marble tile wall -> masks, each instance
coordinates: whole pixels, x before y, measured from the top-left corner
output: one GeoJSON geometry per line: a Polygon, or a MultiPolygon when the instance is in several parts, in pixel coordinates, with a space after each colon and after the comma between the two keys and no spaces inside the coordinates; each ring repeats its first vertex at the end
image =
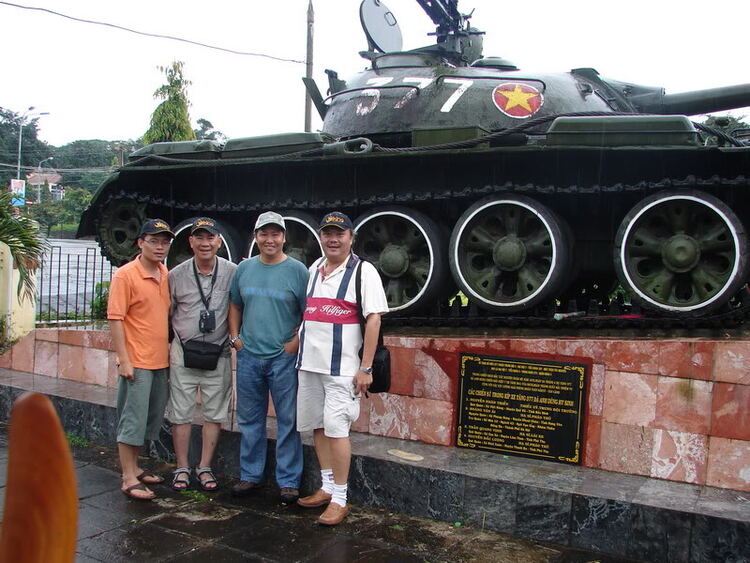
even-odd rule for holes
{"type": "MultiPolygon", "coordinates": [[[[629,340],[564,338],[411,337],[388,336],[384,339],[392,354],[392,387],[390,393],[373,395],[361,402],[361,414],[353,427],[355,431],[446,446],[454,445],[458,379],[458,357],[461,352],[514,356],[583,359],[593,362],[588,387],[583,462],[585,466],[694,484],[750,491],[750,340],[717,341],[692,339],[678,340],[634,339],[629,340]]],[[[0,367],[112,388],[117,382],[114,352],[108,331],[39,329],[16,342],[12,349],[0,357],[0,367]]]]}

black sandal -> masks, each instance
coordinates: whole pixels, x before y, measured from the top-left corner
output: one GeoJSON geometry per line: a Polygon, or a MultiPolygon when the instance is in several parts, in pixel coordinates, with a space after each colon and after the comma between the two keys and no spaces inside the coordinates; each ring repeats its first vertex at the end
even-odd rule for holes
{"type": "Polygon", "coordinates": [[[195,473],[196,477],[202,490],[209,492],[214,491],[218,489],[218,482],[216,479],[210,466],[208,467],[195,467],[195,473]],[[209,474],[210,478],[204,480],[200,479],[203,474],[209,474]],[[213,484],[214,486],[208,488],[208,485],[213,484]]]}
{"type": "Polygon", "coordinates": [[[171,486],[173,490],[179,491],[183,491],[188,489],[190,484],[190,469],[186,467],[178,468],[173,471],[174,476],[172,480],[171,486]],[[183,479],[179,476],[183,475],[183,474],[187,476],[187,479],[183,479]]]}

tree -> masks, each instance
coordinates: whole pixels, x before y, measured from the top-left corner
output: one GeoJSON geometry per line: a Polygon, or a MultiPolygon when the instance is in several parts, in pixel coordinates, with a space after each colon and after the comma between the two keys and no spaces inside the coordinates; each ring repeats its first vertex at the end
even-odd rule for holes
{"type": "Polygon", "coordinates": [[[61,205],[63,212],[63,221],[66,223],[79,223],[83,212],[90,202],[92,198],[92,193],[88,190],[83,188],[65,187],[64,196],[61,201],[61,205]]]}
{"type": "Polygon", "coordinates": [[[203,118],[198,118],[197,123],[199,128],[194,130],[195,138],[199,140],[210,140],[217,141],[222,143],[226,141],[227,137],[220,131],[214,128],[213,124],[209,121],[203,118]]]}
{"type": "Polygon", "coordinates": [[[46,183],[40,187],[40,201],[30,206],[29,207],[29,216],[38,222],[45,230],[45,236],[49,238],[52,227],[64,221],[65,215],[65,211],[62,202],[54,200],[49,189],[49,185],[46,183]]]}
{"type": "Polygon", "coordinates": [[[195,140],[195,135],[191,127],[188,111],[189,102],[187,95],[187,87],[192,83],[183,77],[183,69],[184,63],[180,61],[174,61],[170,67],[157,67],[166,74],[167,83],[159,87],[154,94],[154,98],[164,100],[153,112],[149,128],[142,138],[145,144],[160,142],[195,140]]]}
{"type": "Polygon", "coordinates": [[[12,196],[11,192],[0,192],[0,242],[4,243],[9,247],[12,258],[19,271],[19,284],[17,290],[19,298],[33,298],[35,291],[35,287],[33,275],[42,256],[47,248],[47,243],[39,237],[38,228],[30,218],[22,215],[11,204],[12,196]]]}
{"type": "MultiPolygon", "coordinates": [[[[750,129],[750,124],[744,122],[745,116],[734,117],[732,116],[718,116],[709,115],[702,124],[721,131],[729,135],[735,130],[740,129],[750,129]]],[[[716,138],[712,136],[708,138],[708,143],[712,145],[716,145],[716,138]]]]}
{"type": "MultiPolygon", "coordinates": [[[[10,110],[0,107],[0,162],[7,163],[16,163],[18,154],[18,140],[20,128],[22,121],[22,116],[10,110]]],[[[52,147],[38,139],[38,117],[25,122],[23,129],[21,160],[21,167],[35,166],[42,160],[52,156],[52,147]]],[[[15,178],[16,174],[15,168],[2,168],[0,172],[0,187],[7,187],[10,179],[15,178]]],[[[25,179],[25,173],[22,167],[21,175],[25,179]]]]}

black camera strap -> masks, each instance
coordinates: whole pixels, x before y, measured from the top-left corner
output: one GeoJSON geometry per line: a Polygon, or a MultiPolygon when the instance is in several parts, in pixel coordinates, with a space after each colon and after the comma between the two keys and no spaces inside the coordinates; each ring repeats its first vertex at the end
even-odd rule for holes
{"type": "Polygon", "coordinates": [[[198,271],[194,259],[193,262],[193,270],[200,296],[206,310],[208,311],[212,294],[217,277],[218,272],[218,268],[219,262],[218,257],[215,257],[216,263],[212,274],[211,287],[208,297],[206,297],[203,291],[201,282],[198,275],[198,271]]]}

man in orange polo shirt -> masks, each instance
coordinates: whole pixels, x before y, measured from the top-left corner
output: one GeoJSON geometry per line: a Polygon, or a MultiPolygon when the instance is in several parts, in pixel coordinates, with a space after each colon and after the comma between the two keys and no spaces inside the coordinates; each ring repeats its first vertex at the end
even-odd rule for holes
{"type": "Polygon", "coordinates": [[[163,263],[174,235],[166,221],[156,219],[145,222],[136,241],[142,253],[132,261],[117,270],[111,281],[108,306],[108,314],[114,347],[117,354],[119,379],[117,394],[118,425],[117,432],[118,451],[122,470],[122,492],[133,499],[150,500],[156,496],[146,485],[163,483],[163,477],[140,468],[138,464],[139,452],[145,441],[158,438],[168,396],[168,318],[170,306],[170,295],[168,285],[168,272],[163,263]]]}

